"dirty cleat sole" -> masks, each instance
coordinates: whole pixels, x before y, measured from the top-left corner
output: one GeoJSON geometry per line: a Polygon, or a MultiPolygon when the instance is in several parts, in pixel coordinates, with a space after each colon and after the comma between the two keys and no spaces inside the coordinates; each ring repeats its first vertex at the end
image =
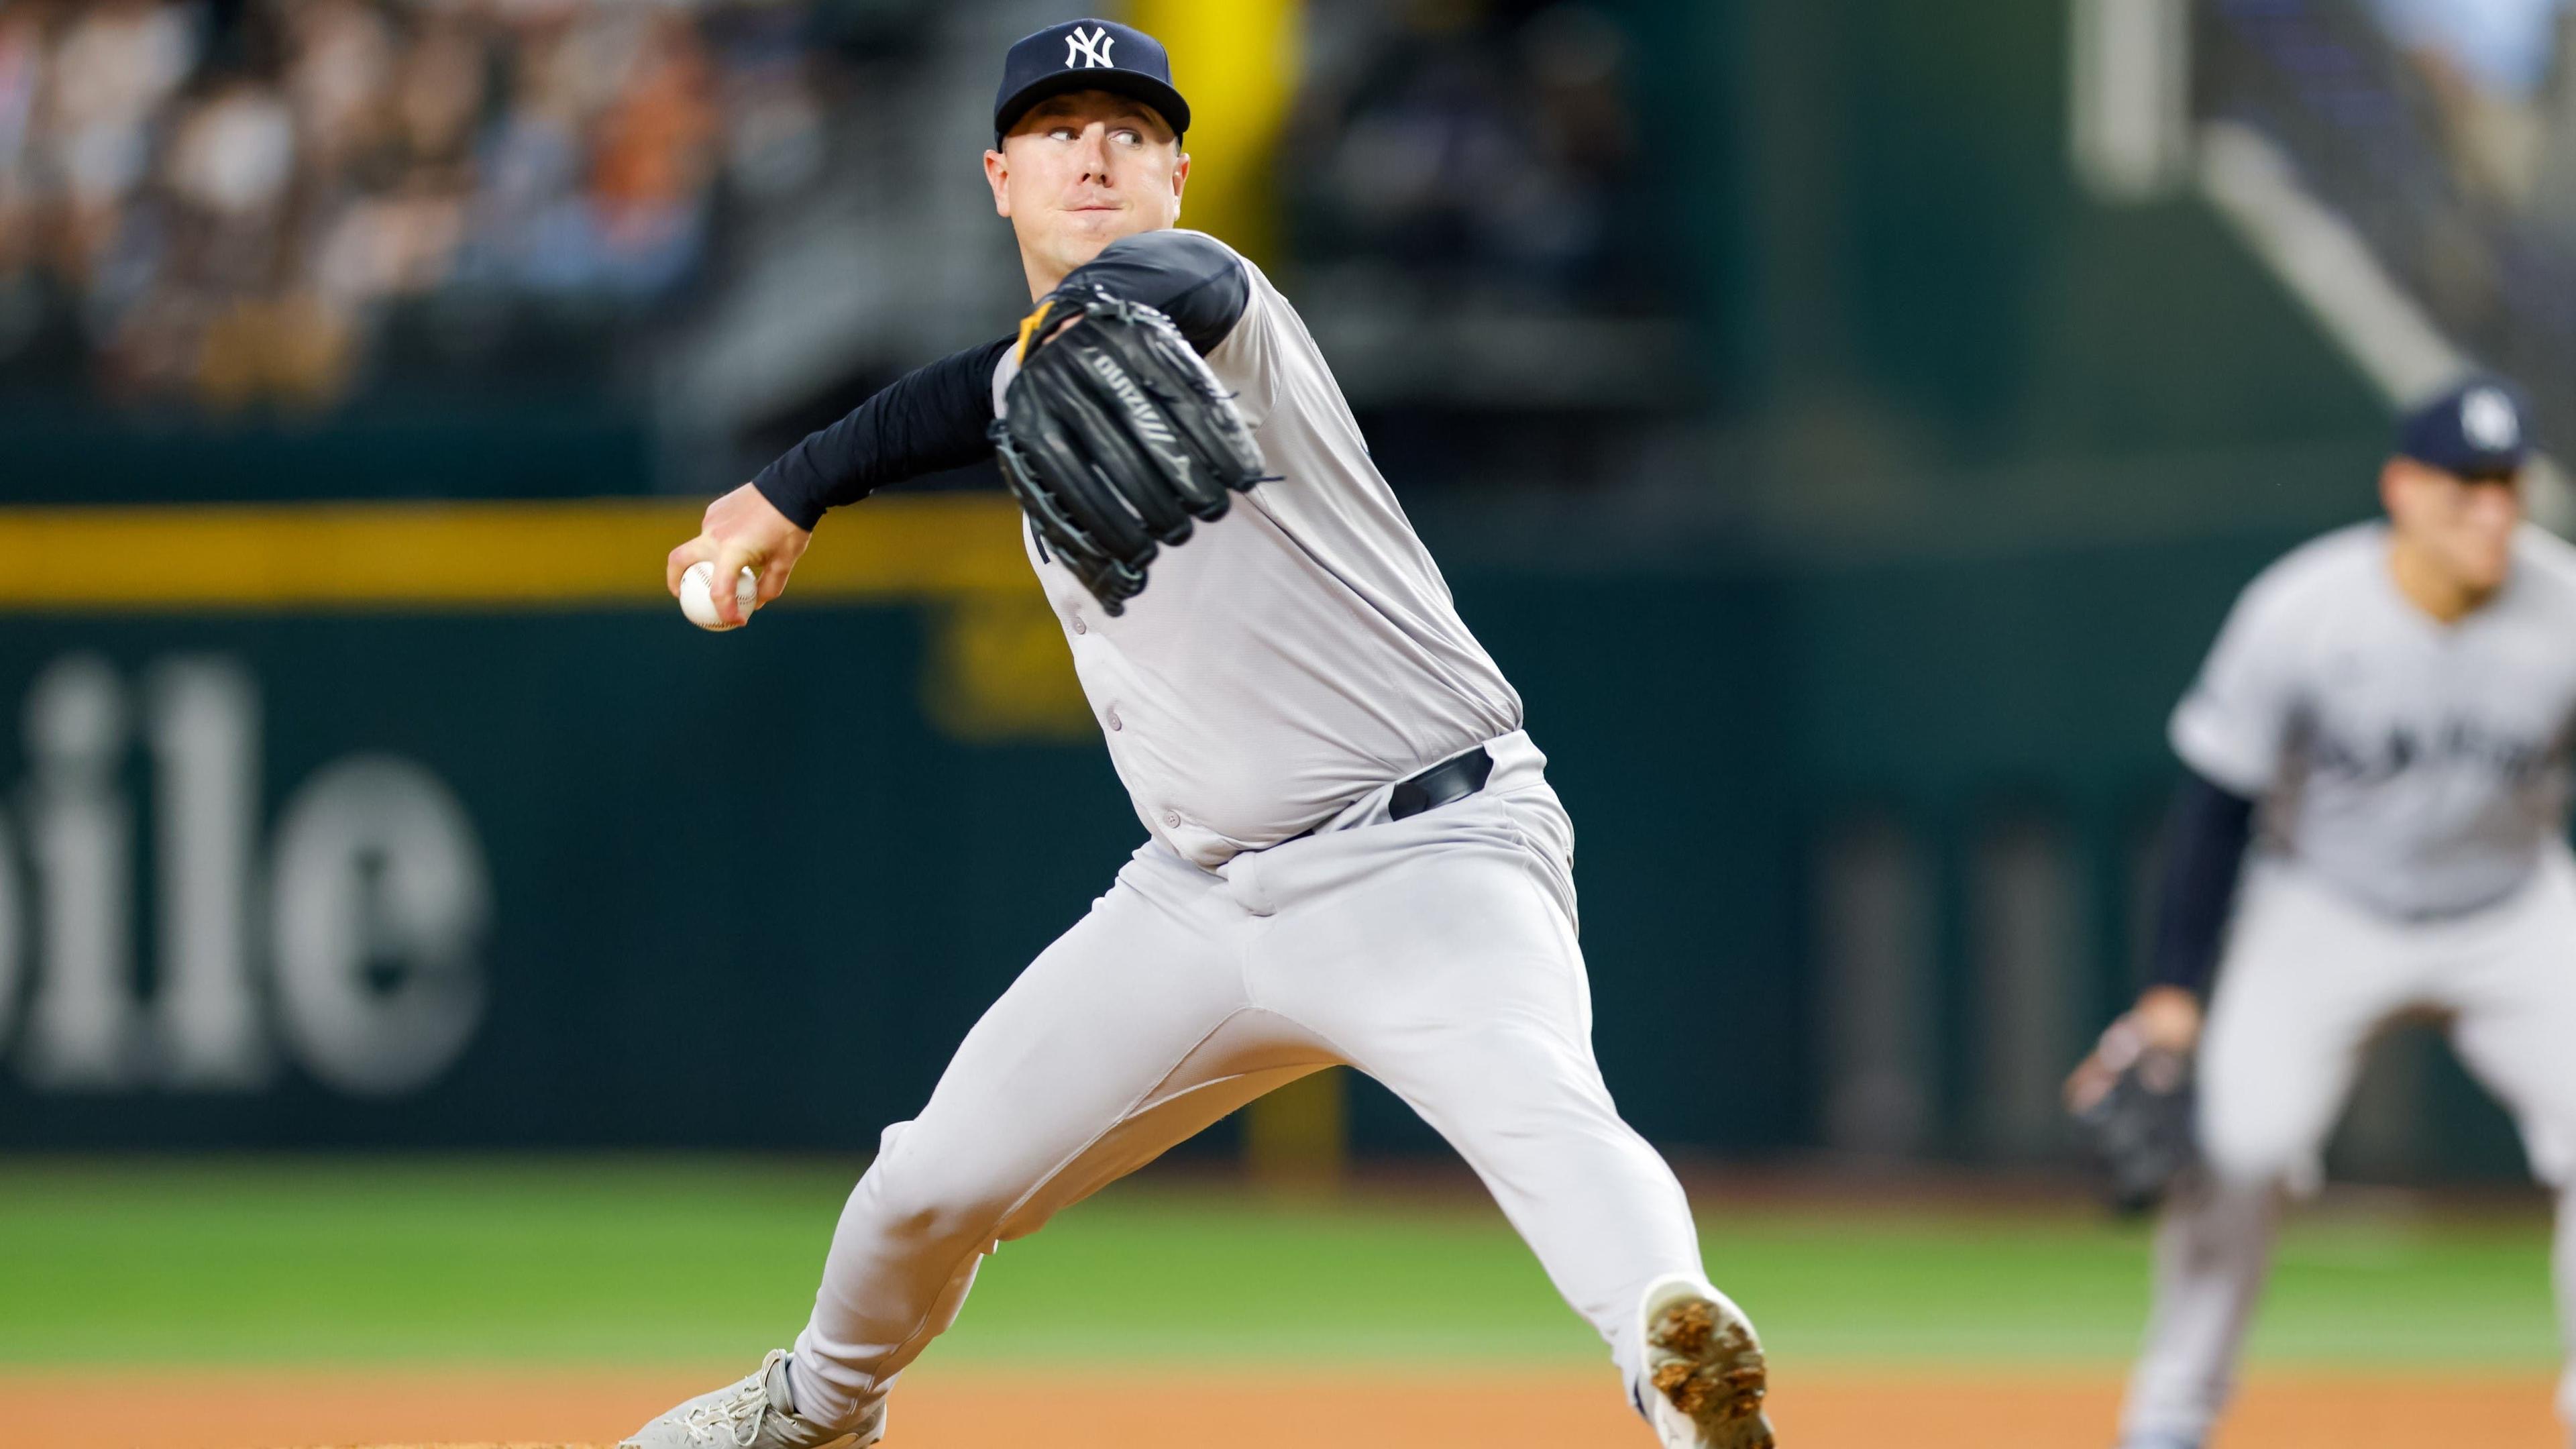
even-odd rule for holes
{"type": "Polygon", "coordinates": [[[1767,1392],[1767,1366],[1759,1339],[1748,1318],[1732,1301],[1704,1284],[1679,1278],[1657,1283],[1645,1296],[1643,1343],[1647,1380],[1673,1411],[1696,1428],[1698,1449],[1773,1449],[1777,1440],[1763,1407],[1767,1392]]]}

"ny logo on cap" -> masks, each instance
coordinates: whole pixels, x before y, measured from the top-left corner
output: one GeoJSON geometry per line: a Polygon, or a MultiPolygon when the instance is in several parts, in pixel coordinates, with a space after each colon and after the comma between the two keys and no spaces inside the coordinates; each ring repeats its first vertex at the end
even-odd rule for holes
{"type": "Polygon", "coordinates": [[[1113,68],[1110,52],[1116,38],[1103,27],[1095,27],[1087,34],[1078,27],[1069,33],[1066,68],[1113,68]]]}
{"type": "Polygon", "coordinates": [[[2462,400],[2460,421],[2463,433],[2473,445],[2487,452],[2509,452],[2520,443],[2520,421],[2514,403],[2502,392],[2491,387],[2471,390],[2462,400]]]}

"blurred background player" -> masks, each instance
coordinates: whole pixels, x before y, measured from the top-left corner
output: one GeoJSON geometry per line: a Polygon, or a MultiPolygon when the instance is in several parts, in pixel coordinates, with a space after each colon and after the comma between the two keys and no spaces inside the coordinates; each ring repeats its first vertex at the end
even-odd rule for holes
{"type": "MultiPolygon", "coordinates": [[[[2481,376],[2411,412],[2378,484],[2388,519],[2337,531],[2287,556],[2246,589],[2170,730],[2187,772],[2175,808],[2151,986],[2069,1084],[2078,1103],[2097,1098],[2140,1048],[2197,1053],[2198,1137],[2206,1164],[2169,1205],[2156,1247],[2156,1303],[2123,1418],[2123,1449],[2197,1449],[2229,1397],[2242,1342],[2262,1287],[2281,1202],[2317,1187],[2323,1149],[2373,1036],[2404,1012],[2440,1013],[2463,1060],[2518,1121],[2533,1173],[2564,1194],[2576,1185],[2576,863],[2567,845],[2570,748],[2576,746],[2576,550],[2525,522],[2522,479],[2531,455],[2521,394],[2511,383],[2481,376]]],[[[2576,1213],[2561,1196],[2557,1285],[2567,1341],[2576,1347],[2576,1213]]],[[[2576,1371],[2562,1382],[2561,1413],[2576,1421],[2576,1371]]]]}

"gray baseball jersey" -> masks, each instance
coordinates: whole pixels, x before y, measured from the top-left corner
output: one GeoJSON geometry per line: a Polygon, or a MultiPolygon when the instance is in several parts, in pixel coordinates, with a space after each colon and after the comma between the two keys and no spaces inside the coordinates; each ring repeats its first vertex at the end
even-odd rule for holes
{"type": "MultiPolygon", "coordinates": [[[[1065,630],[1078,675],[1117,770],[1146,829],[1185,859],[1210,870],[1239,853],[1293,838],[1373,790],[1522,727],[1522,701],[1456,613],[1447,585],[1370,457],[1355,419],[1301,318],[1257,268],[1236,258],[1250,284],[1240,317],[1206,356],[1219,381],[1234,394],[1273,474],[1220,519],[1157,558],[1147,590],[1114,618],[1027,533],[1028,555],[1065,630]]],[[[991,383],[997,412],[1018,366],[1006,355],[991,383]]]]}
{"type": "Polygon", "coordinates": [[[2510,582],[2489,604],[2452,626],[2436,621],[2402,595],[2391,572],[2386,524],[2341,529],[2288,555],[2248,587],[2170,728],[2173,745],[2187,764],[2222,787],[2265,802],[2263,847],[2376,913],[2412,919],[2457,915],[2503,900],[2532,877],[2547,843],[2567,831],[2570,744],[2576,744],[2576,550],[2533,526],[2516,538],[2510,582]]]}

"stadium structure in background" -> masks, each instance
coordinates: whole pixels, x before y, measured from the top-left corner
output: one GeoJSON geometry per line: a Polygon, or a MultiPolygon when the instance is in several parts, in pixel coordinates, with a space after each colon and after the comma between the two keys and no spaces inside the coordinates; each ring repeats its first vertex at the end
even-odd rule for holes
{"type": "MultiPolygon", "coordinates": [[[[1053,17],[1035,2],[684,6],[12,0],[0,10],[0,710],[0,802],[0,1136],[17,1145],[846,1145],[927,1091],[930,1057],[1127,850],[1061,645],[1012,549],[1009,505],[968,475],[848,521],[800,568],[796,597],[719,657],[673,617],[646,567],[701,498],[917,359],[1006,328],[979,308],[1009,264],[973,170],[993,49],[1053,17]],[[741,829],[697,780],[725,693],[776,651],[819,660],[779,752],[809,764],[785,830],[811,870],[706,863],[665,828],[671,810],[741,829]],[[304,802],[372,759],[447,800],[395,840],[352,837],[304,802]],[[677,1091],[620,1042],[701,1029],[794,1038],[677,1091]],[[837,1057],[836,1023],[867,1019],[885,1100],[760,1112],[837,1057]],[[332,1055],[410,1022],[436,1050],[360,1089],[332,1055]],[[987,867],[1031,798],[1068,820],[1003,891],[987,867]],[[63,699],[122,721],[54,751],[63,699]],[[724,943],[765,931],[774,951],[717,981],[724,943]]],[[[2056,1160],[2052,1084],[2135,969],[2140,871],[2171,767],[2155,725],[2243,580],[2290,542],[2362,514],[2391,398],[2456,358],[2537,343],[2482,330],[2556,274],[2543,145],[2486,182],[2458,169],[2476,136],[2543,137],[2557,90],[2452,92],[2374,4],[2009,0],[1954,7],[1661,0],[1609,4],[1173,5],[1152,21],[1238,115],[1193,128],[1261,182],[1191,204],[1232,209],[1295,288],[1404,503],[1565,759],[1604,1046],[1648,1135],[1686,1152],[2024,1164],[2056,1160]],[[1718,996],[1744,1023],[1746,1101],[1705,1111],[1686,1063],[1650,1048],[1669,1001],[1718,996]],[[1674,790],[1623,764],[1673,750],[1721,763],[1674,790]],[[2405,216],[2370,207],[2380,145],[2405,216]]],[[[2365,1094],[2350,1150],[2385,1176],[2510,1172],[2510,1138],[2439,1061],[2403,1052],[2365,1094]]],[[[1336,1110],[1212,1140],[1394,1155],[1429,1148],[1392,1101],[1357,1083],[1336,1110]]],[[[2560,363],[2503,356],[2562,397],[2560,363]]]]}

